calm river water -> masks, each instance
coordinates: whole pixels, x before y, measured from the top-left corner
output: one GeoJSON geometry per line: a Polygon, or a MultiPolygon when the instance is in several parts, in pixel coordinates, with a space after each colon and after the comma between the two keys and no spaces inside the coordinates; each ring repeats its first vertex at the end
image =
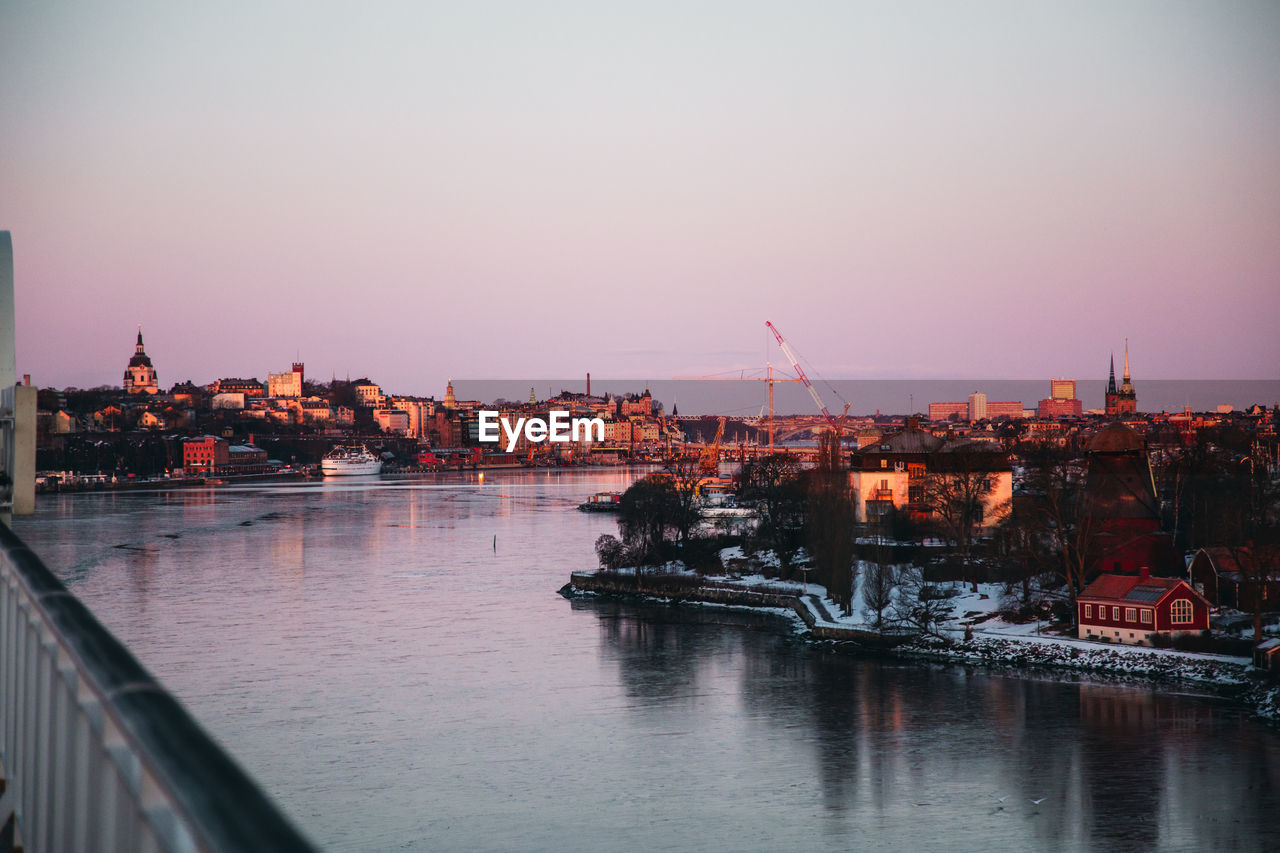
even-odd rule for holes
{"type": "Polygon", "coordinates": [[[320,847],[335,851],[454,850],[1045,850],[1280,850],[1280,734],[1219,701],[1103,682],[1071,683],[961,667],[903,666],[821,654],[789,636],[780,617],[728,611],[566,600],[555,594],[572,569],[592,566],[594,538],[615,528],[612,519],[574,510],[593,491],[624,488],[635,474],[520,472],[204,489],[145,494],[68,495],[47,498],[16,529],[249,770],[320,847]]]}

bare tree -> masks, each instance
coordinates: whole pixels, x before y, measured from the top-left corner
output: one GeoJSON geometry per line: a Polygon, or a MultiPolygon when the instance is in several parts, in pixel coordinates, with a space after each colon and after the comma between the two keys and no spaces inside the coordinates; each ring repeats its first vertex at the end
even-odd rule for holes
{"type": "Polygon", "coordinates": [[[875,627],[883,633],[885,625],[885,612],[893,602],[893,591],[898,582],[897,572],[894,566],[878,556],[877,560],[868,564],[863,570],[865,574],[862,585],[864,602],[868,608],[875,612],[875,627]]]}
{"type": "Polygon", "coordinates": [[[808,473],[809,492],[806,537],[819,582],[825,585],[833,602],[839,605],[845,616],[852,613],[852,602],[855,512],[850,485],[844,465],[838,435],[824,432],[821,441],[817,468],[808,473]]]}
{"type": "Polygon", "coordinates": [[[1049,568],[1065,583],[1074,619],[1076,597],[1087,585],[1087,574],[1096,551],[1096,539],[1101,531],[1101,524],[1089,510],[1083,461],[1072,450],[1045,443],[1024,447],[1021,454],[1025,467],[1024,487],[1027,493],[1025,522],[1029,530],[1038,532],[1028,545],[1036,555],[1040,547],[1047,546],[1049,568]]]}
{"type": "Polygon", "coordinates": [[[986,505],[996,485],[992,465],[992,452],[975,449],[957,449],[952,451],[935,453],[922,483],[921,499],[946,538],[954,544],[962,566],[963,577],[971,586],[972,591],[977,592],[977,580],[972,561],[973,545],[983,524],[986,505]]]}
{"type": "Polygon", "coordinates": [[[940,625],[952,612],[953,606],[947,593],[940,588],[924,581],[922,572],[917,566],[900,571],[898,578],[898,594],[893,603],[893,617],[894,621],[926,634],[945,639],[940,632],[940,625]]]}
{"type": "Polygon", "coordinates": [[[794,556],[800,544],[800,537],[804,526],[805,506],[805,494],[801,483],[800,467],[791,454],[773,454],[744,465],[741,477],[740,500],[754,503],[760,517],[753,537],[778,557],[784,578],[791,575],[794,556]]]}
{"type": "Polygon", "coordinates": [[[700,484],[704,476],[700,473],[698,459],[678,457],[668,461],[664,468],[671,482],[671,492],[670,523],[675,530],[681,543],[686,543],[692,531],[702,518],[698,497],[700,484]]]}

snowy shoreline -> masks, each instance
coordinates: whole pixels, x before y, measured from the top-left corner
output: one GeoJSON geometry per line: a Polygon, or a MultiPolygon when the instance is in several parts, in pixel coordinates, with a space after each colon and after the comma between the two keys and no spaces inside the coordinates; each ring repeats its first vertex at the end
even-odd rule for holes
{"type": "Polygon", "coordinates": [[[1261,719],[1280,724],[1280,684],[1254,668],[1248,658],[1136,646],[1118,646],[1067,637],[1037,635],[1037,624],[1015,625],[991,618],[1000,598],[991,591],[961,594],[954,600],[963,616],[942,624],[942,637],[881,634],[861,613],[848,617],[832,617],[833,606],[821,586],[765,579],[761,576],[701,578],[678,589],[637,587],[633,572],[574,572],[560,593],[568,597],[610,596],[671,603],[770,611],[792,620],[792,630],[812,643],[841,653],[887,657],[898,660],[976,665],[1097,676],[1156,685],[1182,684],[1243,705],[1261,719]]]}

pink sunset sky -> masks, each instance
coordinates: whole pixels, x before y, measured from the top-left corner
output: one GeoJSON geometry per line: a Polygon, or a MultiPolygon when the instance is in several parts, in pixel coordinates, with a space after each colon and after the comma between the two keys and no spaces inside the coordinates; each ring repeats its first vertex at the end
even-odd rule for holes
{"type": "Polygon", "coordinates": [[[1277,378],[1280,352],[1280,4],[1273,2],[1071,2],[1051,3],[91,3],[5,3],[0,10],[0,228],[14,235],[19,372],[46,386],[119,384],[140,322],[163,385],[285,370],[299,354],[313,378],[370,376],[394,393],[440,394],[448,377],[573,376],[664,378],[784,362],[763,328],[770,319],[826,378],[1099,377],[1129,337],[1136,378],[1277,378]]]}

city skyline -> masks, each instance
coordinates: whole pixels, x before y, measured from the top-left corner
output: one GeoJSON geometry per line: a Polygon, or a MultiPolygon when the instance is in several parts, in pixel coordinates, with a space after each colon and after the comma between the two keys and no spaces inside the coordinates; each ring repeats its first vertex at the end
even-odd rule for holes
{"type": "Polygon", "coordinates": [[[306,7],[303,18],[282,8],[6,7],[0,15],[0,106],[10,130],[0,171],[0,228],[14,232],[19,370],[44,387],[115,385],[139,322],[162,384],[282,371],[299,356],[316,378],[368,376],[401,394],[440,395],[447,379],[583,375],[661,379],[786,363],[763,326],[770,319],[823,378],[1095,378],[1129,338],[1135,379],[1273,379],[1280,352],[1273,329],[1280,291],[1280,99],[1272,82],[1280,77],[1280,7],[1202,3],[931,7],[886,12],[864,5],[600,8],[570,3],[488,9],[306,7]]]}

